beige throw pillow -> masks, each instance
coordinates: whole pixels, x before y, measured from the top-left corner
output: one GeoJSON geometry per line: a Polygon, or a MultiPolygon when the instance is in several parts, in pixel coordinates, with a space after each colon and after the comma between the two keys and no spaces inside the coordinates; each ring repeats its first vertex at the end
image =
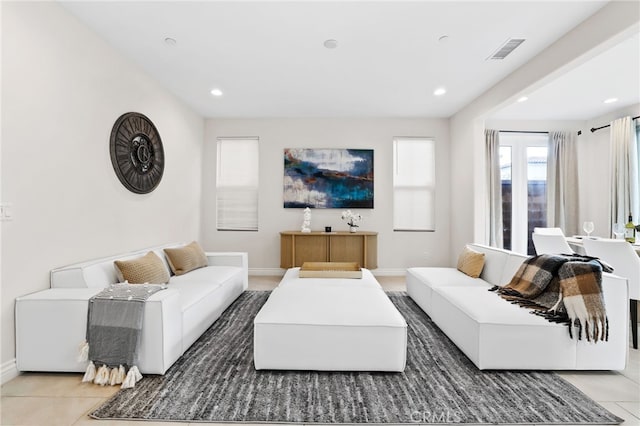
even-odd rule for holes
{"type": "Polygon", "coordinates": [[[145,255],[136,259],[126,260],[117,260],[113,262],[120,282],[128,281],[131,284],[140,284],[144,283],[157,284],[163,284],[168,282],[169,278],[169,274],[163,262],[155,253],[150,251],[145,255]]]}
{"type": "Polygon", "coordinates": [[[207,266],[208,264],[207,258],[204,251],[198,243],[195,241],[181,248],[168,248],[164,250],[167,260],[172,271],[176,275],[182,275],[193,270],[207,266]]]}
{"type": "Polygon", "coordinates": [[[466,245],[458,260],[457,269],[462,272],[469,276],[477,279],[480,275],[484,266],[484,262],[485,254],[476,251],[471,249],[466,245]]]}

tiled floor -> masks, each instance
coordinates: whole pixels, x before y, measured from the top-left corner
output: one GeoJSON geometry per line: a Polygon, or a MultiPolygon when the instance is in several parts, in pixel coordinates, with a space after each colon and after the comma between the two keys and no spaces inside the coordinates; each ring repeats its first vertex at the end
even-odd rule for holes
{"type": "MultiPolygon", "coordinates": [[[[127,425],[162,426],[179,425],[184,426],[188,423],[121,421],[99,421],[88,418],[87,413],[96,408],[117,391],[117,387],[103,387],[80,383],[80,374],[50,374],[30,373],[19,376],[1,387],[0,422],[1,426],[16,425],[35,425],[39,426],[64,425],[123,426],[127,425]]],[[[613,413],[625,420],[624,425],[640,425],[640,351],[630,349],[627,369],[622,372],[568,372],[559,374],[613,413]]],[[[252,276],[250,280],[250,290],[269,290],[276,286],[280,278],[266,276],[262,277],[252,276]]],[[[387,291],[405,291],[404,277],[378,277],[378,280],[387,291]]],[[[190,423],[194,426],[200,426],[204,423],[190,423]]]]}

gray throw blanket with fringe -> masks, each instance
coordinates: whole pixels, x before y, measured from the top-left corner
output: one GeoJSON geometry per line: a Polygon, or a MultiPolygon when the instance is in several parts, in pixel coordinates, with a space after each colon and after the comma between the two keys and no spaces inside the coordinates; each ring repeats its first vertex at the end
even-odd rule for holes
{"type": "Polygon", "coordinates": [[[145,284],[125,284],[112,285],[106,288],[89,300],[86,341],[83,352],[90,362],[83,381],[92,381],[98,384],[123,384],[122,388],[133,387],[138,380],[142,378],[136,366],[138,346],[142,328],[145,302],[150,296],[166,287],[165,285],[145,284]],[[129,370],[125,377],[125,369],[129,370]],[[98,372],[94,370],[99,365],[98,372]]]}
{"type": "Polygon", "coordinates": [[[510,283],[501,288],[496,286],[490,291],[496,291],[506,300],[524,307],[532,309],[532,313],[543,317],[552,322],[568,324],[569,334],[573,339],[573,327],[578,327],[578,340],[584,334],[588,341],[608,340],[608,322],[601,288],[602,272],[612,272],[613,269],[596,258],[578,255],[538,255],[525,260],[513,277],[510,283]]]}

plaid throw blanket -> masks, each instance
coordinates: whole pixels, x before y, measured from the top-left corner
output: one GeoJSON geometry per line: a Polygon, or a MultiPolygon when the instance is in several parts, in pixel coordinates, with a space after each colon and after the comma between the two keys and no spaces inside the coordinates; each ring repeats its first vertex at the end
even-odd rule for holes
{"type": "Polygon", "coordinates": [[[90,361],[82,381],[104,385],[108,384],[113,385],[122,384],[122,388],[132,388],[142,377],[136,365],[138,344],[141,333],[145,302],[150,296],[167,287],[163,285],[141,284],[132,285],[126,283],[112,285],[96,295],[89,300],[86,340],[81,346],[80,361],[90,361]],[[96,372],[96,364],[101,366],[96,372]]]}
{"type": "Polygon", "coordinates": [[[501,295],[504,299],[521,306],[533,309],[532,313],[543,317],[552,322],[564,323],[568,325],[570,337],[573,338],[573,326],[577,327],[579,341],[584,333],[588,341],[608,340],[608,321],[601,289],[602,272],[613,272],[612,268],[593,257],[576,255],[539,255],[525,260],[513,277],[510,283],[501,288],[497,286],[491,289],[501,295]]]}

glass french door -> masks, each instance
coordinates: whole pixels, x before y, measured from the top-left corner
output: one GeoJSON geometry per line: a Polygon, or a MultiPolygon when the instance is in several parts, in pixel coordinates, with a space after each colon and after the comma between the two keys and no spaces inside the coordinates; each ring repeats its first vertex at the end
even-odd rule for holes
{"type": "Polygon", "coordinates": [[[531,235],[535,227],[545,227],[547,223],[546,214],[546,173],[548,150],[548,133],[539,133],[500,132],[500,161],[502,188],[503,232],[504,248],[525,254],[534,254],[534,250],[531,235]]]}

